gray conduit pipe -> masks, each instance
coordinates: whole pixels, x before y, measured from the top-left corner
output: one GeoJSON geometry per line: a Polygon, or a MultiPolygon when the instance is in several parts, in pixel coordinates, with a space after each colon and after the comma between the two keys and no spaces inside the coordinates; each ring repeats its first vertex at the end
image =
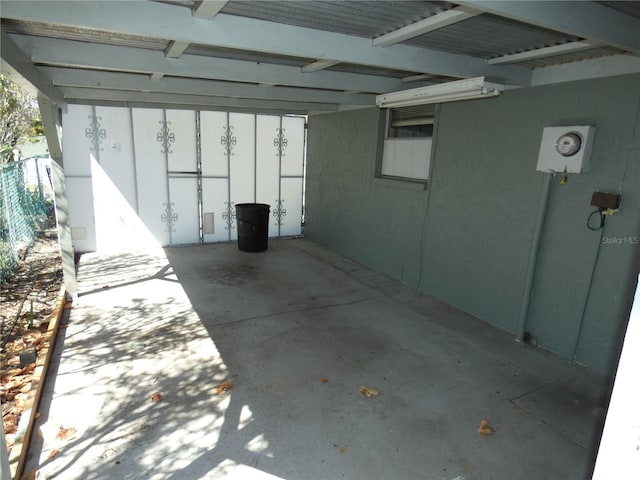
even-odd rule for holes
{"type": "Polygon", "coordinates": [[[545,219],[553,175],[553,172],[545,172],[542,195],[534,229],[534,234],[528,264],[526,274],[522,300],[516,337],[516,341],[523,342],[526,326],[536,267],[541,235],[545,219]]]}

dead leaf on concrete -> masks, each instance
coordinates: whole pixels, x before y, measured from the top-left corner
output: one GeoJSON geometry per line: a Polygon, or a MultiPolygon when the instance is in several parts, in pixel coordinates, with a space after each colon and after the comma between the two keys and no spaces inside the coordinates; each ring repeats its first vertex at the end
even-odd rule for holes
{"type": "Polygon", "coordinates": [[[60,450],[59,450],[55,448],[51,450],[48,456],[49,459],[51,459],[55,457],[59,452],[60,454],[60,450]]]}
{"type": "Polygon", "coordinates": [[[491,435],[494,433],[494,429],[490,426],[488,420],[484,419],[480,422],[480,424],[477,430],[479,434],[484,435],[491,435]]]}
{"type": "Polygon", "coordinates": [[[369,398],[376,397],[379,395],[379,391],[377,389],[369,387],[364,386],[360,386],[359,391],[360,394],[369,398]]]}
{"type": "Polygon", "coordinates": [[[77,431],[75,427],[63,428],[65,427],[61,426],[60,425],[58,433],[56,435],[56,439],[61,440],[70,440],[76,437],[77,431]]]}
{"type": "Polygon", "coordinates": [[[345,444],[338,444],[334,443],[333,446],[338,449],[339,453],[342,454],[346,453],[347,449],[347,445],[345,444]]]}
{"type": "Polygon", "coordinates": [[[226,381],[219,384],[215,387],[214,392],[217,395],[227,392],[233,388],[233,383],[229,381],[226,381]]]}
{"type": "Polygon", "coordinates": [[[326,378],[322,378],[320,379],[321,383],[326,384],[329,380],[326,378]]]}
{"type": "Polygon", "coordinates": [[[150,397],[152,402],[157,402],[161,400],[162,398],[162,396],[160,392],[153,392],[150,397]]]}

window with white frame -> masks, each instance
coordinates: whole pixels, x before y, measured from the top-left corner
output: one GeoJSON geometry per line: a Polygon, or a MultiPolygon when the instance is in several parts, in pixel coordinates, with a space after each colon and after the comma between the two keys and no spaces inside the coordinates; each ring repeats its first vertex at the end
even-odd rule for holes
{"type": "Polygon", "coordinates": [[[433,131],[435,118],[435,104],[387,109],[387,118],[381,165],[377,173],[377,177],[421,182],[425,182],[428,177],[430,161],[433,131]]]}

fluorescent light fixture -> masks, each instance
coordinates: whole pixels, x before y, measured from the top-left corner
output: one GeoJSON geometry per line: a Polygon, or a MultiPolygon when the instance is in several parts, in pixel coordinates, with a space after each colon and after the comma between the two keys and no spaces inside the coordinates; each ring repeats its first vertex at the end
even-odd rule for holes
{"type": "Polygon", "coordinates": [[[376,96],[376,104],[381,108],[393,108],[417,105],[456,101],[496,96],[504,90],[504,85],[492,83],[485,81],[484,77],[475,77],[446,83],[389,93],[376,96]]]}

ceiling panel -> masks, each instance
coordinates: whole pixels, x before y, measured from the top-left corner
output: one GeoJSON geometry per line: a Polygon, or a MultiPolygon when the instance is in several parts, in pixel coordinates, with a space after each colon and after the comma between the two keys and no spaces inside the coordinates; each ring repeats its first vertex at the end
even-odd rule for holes
{"type": "Polygon", "coordinates": [[[231,1],[223,8],[222,13],[333,32],[372,38],[430,16],[444,10],[443,6],[434,5],[430,2],[417,1],[303,1],[231,1]]]}
{"type": "Polygon", "coordinates": [[[434,48],[483,58],[487,58],[525,51],[577,40],[575,37],[557,33],[486,14],[484,14],[407,41],[408,44],[424,47],[434,48]]]}
{"type": "Polygon", "coordinates": [[[601,1],[597,3],[599,3],[616,10],[639,19],[640,19],[640,1],[636,0],[628,1],[615,0],[617,1],[601,1]]]}
{"type": "Polygon", "coordinates": [[[93,93],[103,102],[118,102],[118,91],[128,91],[123,100],[137,104],[158,103],[159,94],[166,94],[169,105],[203,96],[203,105],[211,105],[223,97],[247,100],[246,105],[281,101],[284,109],[291,109],[292,102],[325,104],[329,112],[340,106],[356,107],[370,105],[375,94],[484,75],[495,81],[521,87],[530,85],[534,69],[544,69],[545,77],[555,67],[574,69],[578,74],[566,78],[640,72],[640,61],[620,48],[634,49],[634,21],[640,27],[640,2],[620,1],[574,2],[575,10],[567,10],[566,2],[526,2],[512,3],[487,1],[459,0],[464,8],[487,12],[386,47],[373,46],[373,39],[458,7],[458,3],[422,0],[402,1],[230,0],[213,20],[194,17],[190,12],[200,3],[193,0],[170,0],[122,1],[105,4],[91,0],[50,0],[45,2],[2,0],[2,44],[3,66],[13,64],[18,74],[52,92],[43,75],[64,89],[69,101],[91,102],[93,93]],[[584,41],[561,30],[608,40],[578,52],[556,54],[563,48],[535,51],[584,41]],[[573,30],[560,23],[554,12],[561,12],[586,29],[573,30]],[[631,32],[621,43],[614,40],[621,29],[599,21],[603,17],[631,32]],[[330,65],[308,72],[301,67],[325,59],[330,65]],[[620,65],[620,73],[607,71],[607,65],[620,65]],[[532,55],[507,57],[528,52],[547,57],[532,59],[532,55]],[[593,62],[594,69],[582,68],[596,58],[606,63],[593,62]],[[505,55],[507,62],[485,62],[505,55]],[[73,92],[82,92],[82,97],[72,98],[73,92]]]}
{"type": "Polygon", "coordinates": [[[563,54],[524,62],[521,64],[534,68],[539,68],[556,65],[579,62],[581,61],[606,57],[619,54],[619,50],[608,48],[596,48],[573,53],[563,54]]]}

